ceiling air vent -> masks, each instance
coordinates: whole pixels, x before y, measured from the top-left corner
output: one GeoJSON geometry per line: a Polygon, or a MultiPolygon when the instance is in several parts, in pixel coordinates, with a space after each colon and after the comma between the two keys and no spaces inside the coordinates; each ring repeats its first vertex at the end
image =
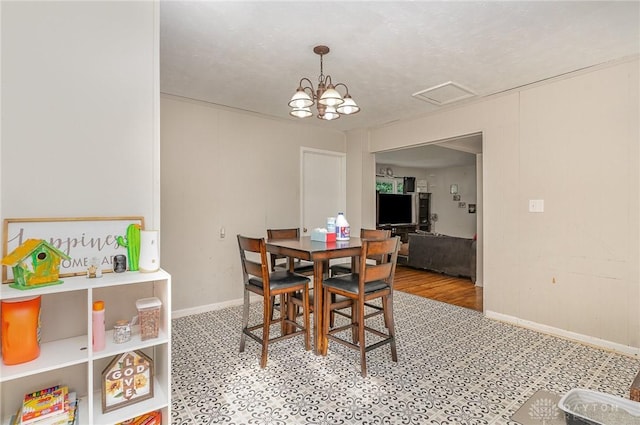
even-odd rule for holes
{"type": "Polygon", "coordinates": [[[477,96],[474,92],[454,82],[450,81],[418,92],[412,94],[413,97],[440,106],[448,104],[472,97],[477,96]]]}

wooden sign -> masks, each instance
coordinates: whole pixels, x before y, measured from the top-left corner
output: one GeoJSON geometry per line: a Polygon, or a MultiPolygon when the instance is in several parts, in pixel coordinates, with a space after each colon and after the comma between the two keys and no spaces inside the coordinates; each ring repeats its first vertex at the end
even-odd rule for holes
{"type": "MultiPolygon", "coordinates": [[[[144,230],[144,217],[91,217],[69,218],[13,218],[4,220],[3,237],[3,258],[28,239],[42,239],[70,257],[60,263],[59,277],[64,277],[86,274],[88,267],[92,265],[92,260],[97,262],[104,272],[112,271],[112,259],[114,255],[121,254],[127,255],[127,249],[118,244],[116,237],[126,235],[127,227],[131,224],[139,224],[144,230]]],[[[13,282],[12,270],[6,267],[2,267],[2,283],[13,282]]]]}
{"type": "Polygon", "coordinates": [[[104,413],[117,409],[124,406],[148,399],[153,397],[153,360],[141,351],[136,350],[121,354],[115,357],[102,372],[102,409],[104,413]]]}

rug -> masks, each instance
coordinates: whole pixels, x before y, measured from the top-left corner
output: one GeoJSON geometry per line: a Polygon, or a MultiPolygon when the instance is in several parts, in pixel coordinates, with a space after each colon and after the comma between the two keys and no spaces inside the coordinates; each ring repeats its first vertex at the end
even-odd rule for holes
{"type": "Polygon", "coordinates": [[[566,425],[564,412],[557,406],[561,396],[545,390],[540,390],[535,393],[512,415],[511,419],[523,425],[566,425]]]}

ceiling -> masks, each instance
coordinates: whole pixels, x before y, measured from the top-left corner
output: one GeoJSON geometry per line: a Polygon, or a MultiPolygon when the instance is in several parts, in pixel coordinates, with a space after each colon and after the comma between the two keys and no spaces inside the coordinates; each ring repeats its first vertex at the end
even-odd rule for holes
{"type": "Polygon", "coordinates": [[[324,2],[165,1],[160,2],[160,83],[162,92],[299,122],[290,115],[287,104],[302,77],[307,77],[316,84],[320,69],[319,58],[312,50],[315,45],[326,44],[332,51],[324,57],[324,74],[347,85],[351,94],[362,109],[359,113],[328,122],[311,117],[301,122],[342,131],[380,126],[398,120],[424,115],[445,107],[415,98],[411,94],[451,81],[473,92],[469,101],[595,65],[638,55],[640,51],[640,2],[553,1],[391,2],[324,2]]]}
{"type": "Polygon", "coordinates": [[[390,165],[403,167],[435,169],[436,168],[445,168],[463,166],[476,165],[476,154],[482,152],[482,134],[472,134],[474,135],[463,136],[452,140],[442,141],[438,143],[383,152],[379,152],[375,154],[376,162],[376,170],[379,170],[379,165],[390,165]]]}

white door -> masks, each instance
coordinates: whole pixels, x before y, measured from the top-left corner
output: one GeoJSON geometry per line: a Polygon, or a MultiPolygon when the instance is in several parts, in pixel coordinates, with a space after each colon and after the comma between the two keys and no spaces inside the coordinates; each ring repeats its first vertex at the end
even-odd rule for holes
{"type": "Polygon", "coordinates": [[[308,236],[314,228],[324,228],[328,217],[334,217],[340,212],[344,212],[348,216],[345,210],[346,204],[346,155],[343,153],[306,148],[301,148],[301,226],[302,234],[308,236]]]}

